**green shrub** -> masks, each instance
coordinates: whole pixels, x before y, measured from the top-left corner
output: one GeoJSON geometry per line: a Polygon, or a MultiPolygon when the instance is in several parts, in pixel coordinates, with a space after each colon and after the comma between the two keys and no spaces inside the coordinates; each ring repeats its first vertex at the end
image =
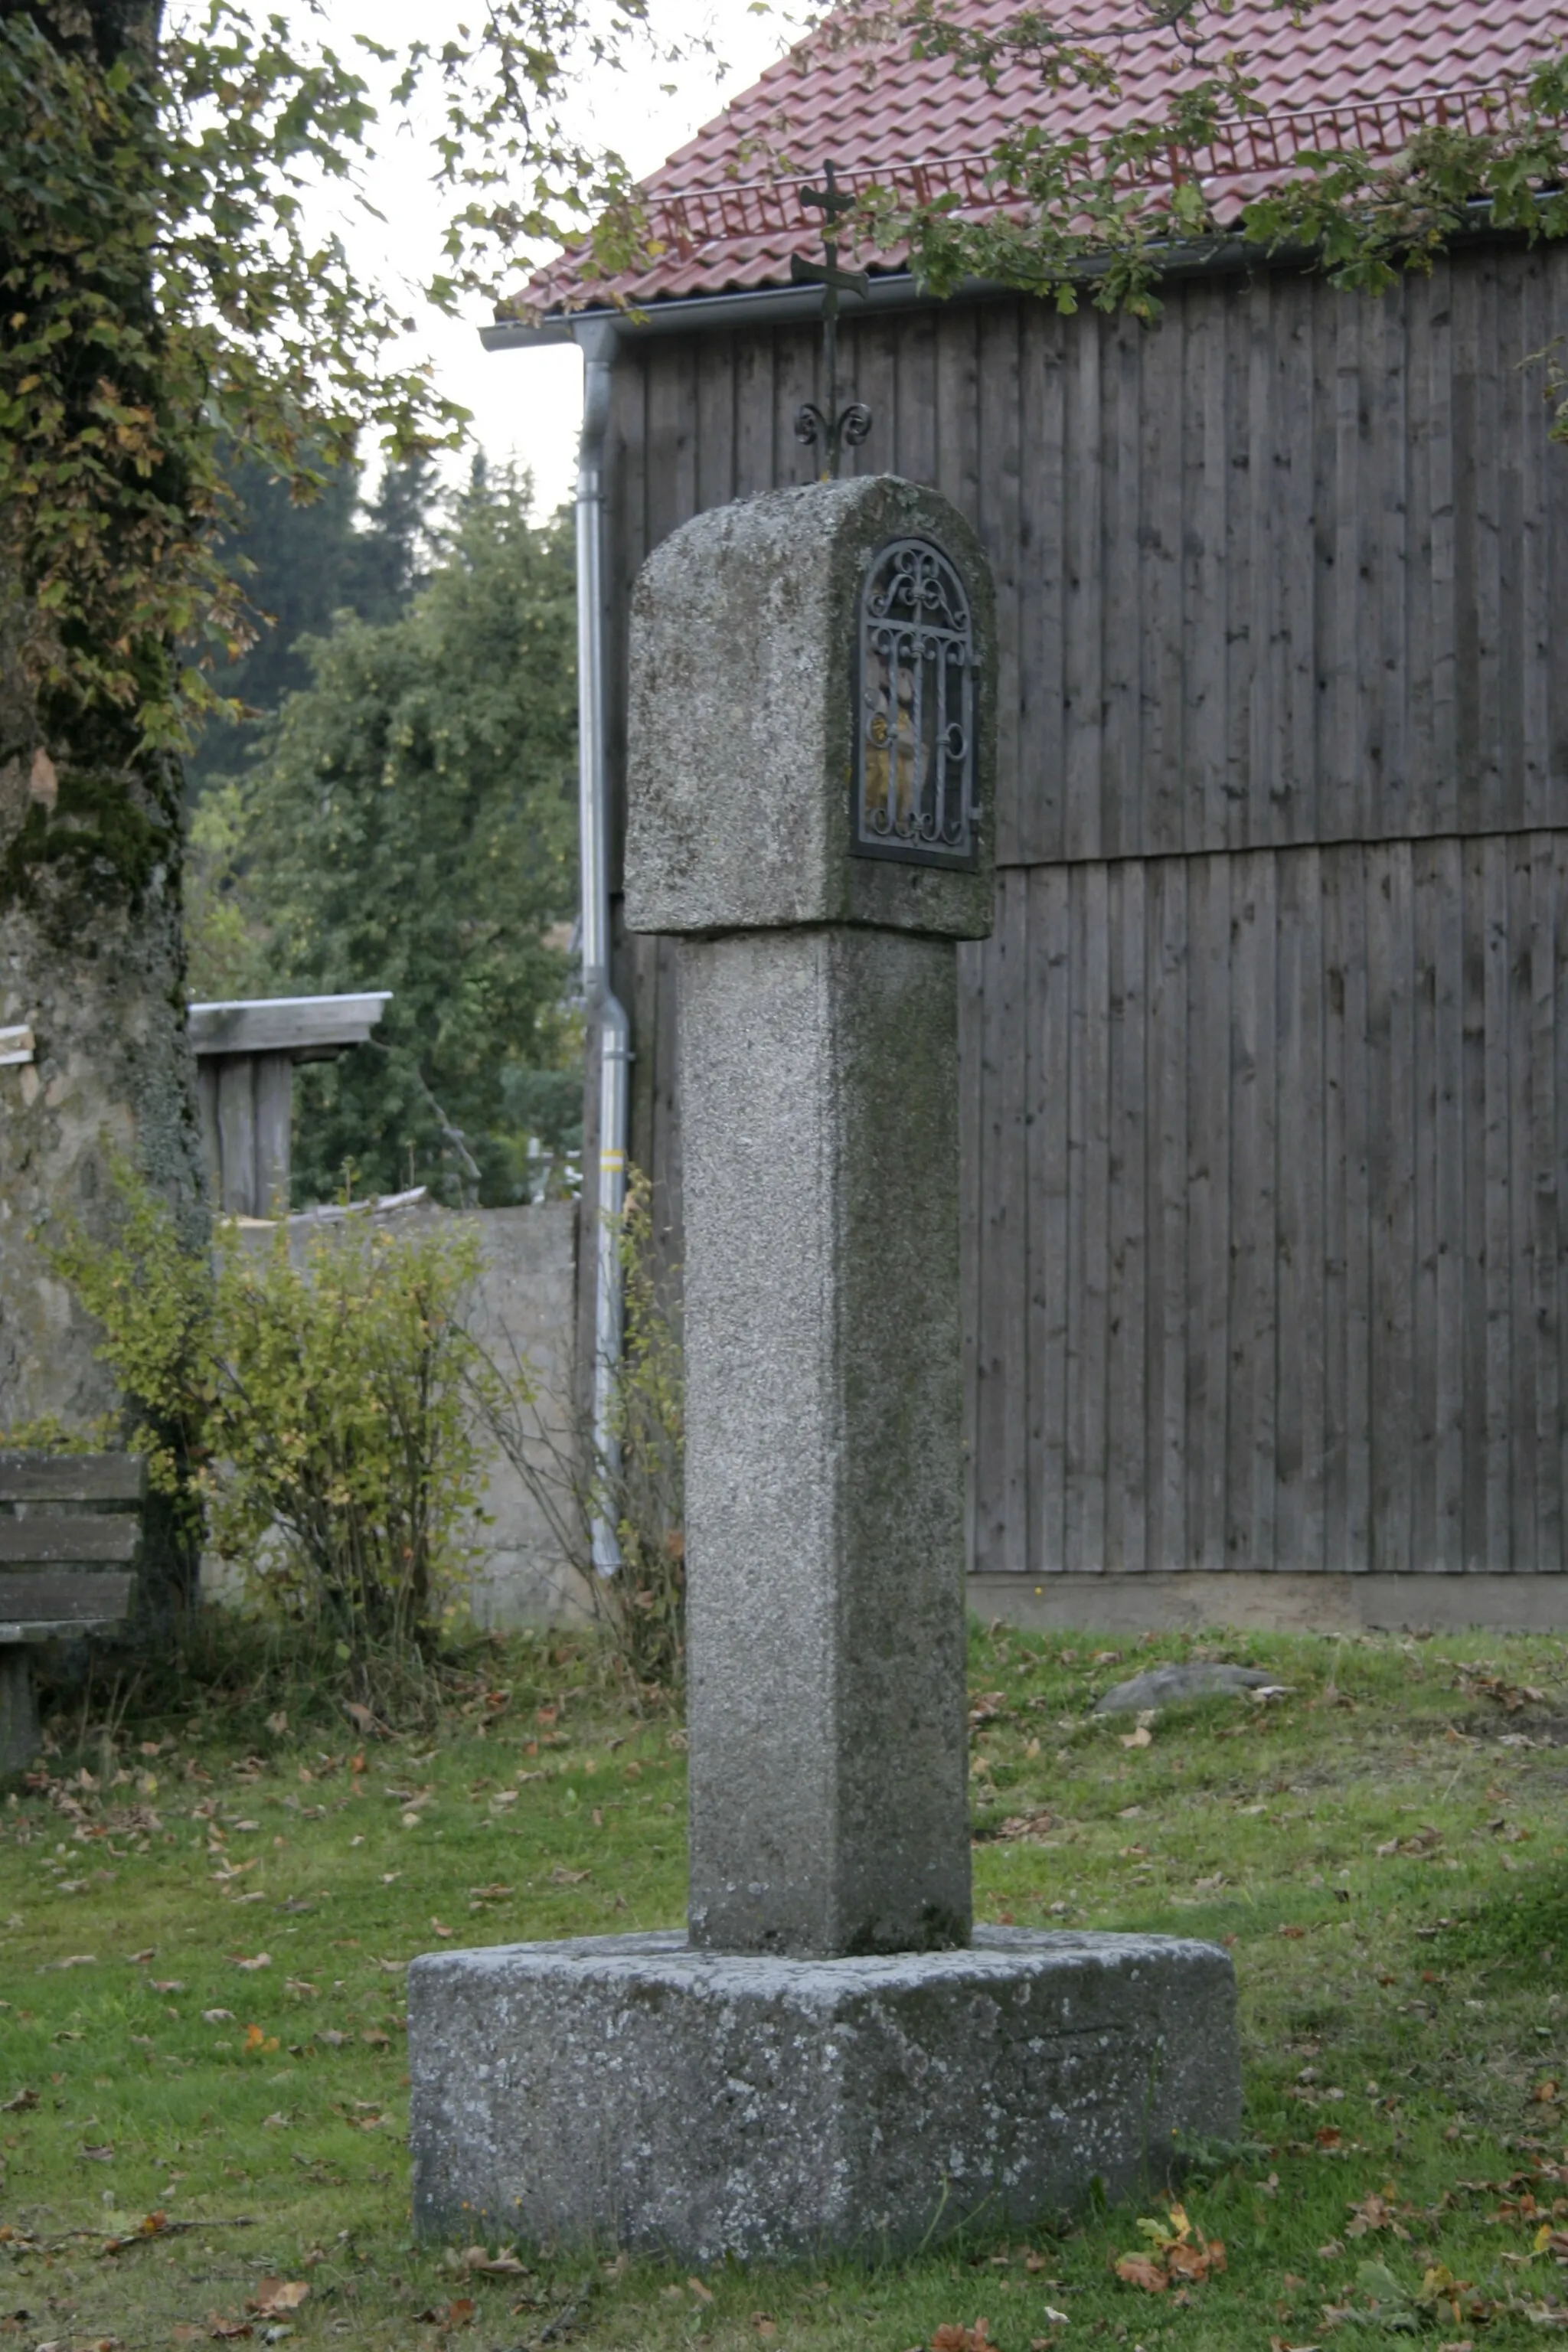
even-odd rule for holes
{"type": "Polygon", "coordinates": [[[252,1601],[278,1617],[320,1629],[351,1680],[368,1685],[377,1660],[429,1653],[444,1617],[459,1601],[474,1549],[464,1535],[481,1486],[479,1452],[467,1397],[484,1370],[463,1323],[463,1306],[480,1263],[477,1238],[432,1224],[397,1233],[358,1215],[305,1231],[279,1224],[258,1250],[247,1249],[235,1225],[218,1225],[210,1261],[186,1252],[163,1203],[122,1165],[115,1171],[123,1213],[116,1242],[100,1248],[72,1231],[50,1254],[104,1330],[100,1350],[142,1419],[131,1442],[148,1455],[152,1483],[205,1516],[209,1548],[244,1568],[252,1601]]]}

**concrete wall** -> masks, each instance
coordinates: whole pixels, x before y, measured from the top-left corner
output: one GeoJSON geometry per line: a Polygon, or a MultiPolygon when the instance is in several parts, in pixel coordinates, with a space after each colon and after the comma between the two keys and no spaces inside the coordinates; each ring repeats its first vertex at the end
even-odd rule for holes
{"type": "MultiPolygon", "coordinates": [[[[560,1479],[572,1454],[574,1314],[576,1210],[571,1202],[452,1213],[423,1204],[389,1212],[384,1221],[400,1230],[411,1220],[435,1216],[479,1234],[485,1266],[470,1314],[471,1328],[502,1368],[527,1365],[539,1399],[524,1459],[542,1477],[560,1479]]],[[[477,1535],[485,1555],[471,1596],[479,1622],[495,1628],[581,1620],[588,1612],[589,1596],[548,1513],[503,1451],[488,1444],[488,1481],[477,1535]]],[[[238,1598],[238,1580],[220,1561],[204,1561],[203,1592],[219,1601],[238,1598]]],[[[261,1249],[270,1241],[271,1226],[254,1224],[242,1228],[247,1244],[261,1249]]],[[[304,1216],[290,1222],[301,1244],[313,1220],[304,1216]]]]}
{"type": "MultiPolygon", "coordinates": [[[[486,1267],[474,1308],[473,1328],[496,1361],[510,1365],[514,1355],[531,1364],[539,1393],[540,1434],[527,1450],[540,1475],[552,1477],[571,1455],[576,1210],[571,1202],[467,1213],[458,1221],[479,1233],[486,1267]]],[[[484,1510],[493,1524],[483,1531],[489,1557],[474,1592],[475,1614],[488,1626],[551,1622],[585,1614],[586,1594],[545,1514],[511,1463],[492,1447],[484,1510]]]]}

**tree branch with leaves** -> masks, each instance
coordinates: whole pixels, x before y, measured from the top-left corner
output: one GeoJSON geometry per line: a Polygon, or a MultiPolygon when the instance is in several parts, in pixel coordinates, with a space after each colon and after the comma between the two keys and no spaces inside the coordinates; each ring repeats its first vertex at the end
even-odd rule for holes
{"type": "MultiPolygon", "coordinates": [[[[1240,176],[1226,158],[1249,155],[1251,132],[1265,114],[1256,58],[1237,39],[1231,8],[1219,0],[1130,0],[1126,20],[1090,40],[1037,7],[977,26],[943,0],[851,0],[819,25],[819,40],[949,62],[954,74],[993,88],[1021,67],[1036,79],[1047,106],[994,142],[985,160],[989,204],[979,217],[956,192],[915,201],[891,182],[861,191],[858,224],[863,246],[908,254],[910,268],[938,295],[975,278],[1028,291],[1071,313],[1083,303],[1153,321],[1161,313],[1160,284],[1173,265],[1239,242],[1266,257],[1291,254],[1346,289],[1377,295],[1480,227],[1516,234],[1532,243],[1568,235],[1568,52],[1545,38],[1535,68],[1507,92],[1479,99],[1463,123],[1433,120],[1392,154],[1350,144],[1301,148],[1270,176],[1271,184],[1220,218],[1209,190],[1215,180],[1240,176]],[[1145,72],[1151,40],[1165,50],[1167,91],[1158,110],[1133,112],[1123,56],[1134,54],[1145,72]],[[1071,128],[1088,111],[1110,127],[1071,128]]],[[[1310,10],[1280,0],[1280,19],[1310,26],[1310,10]]],[[[1568,436],[1560,388],[1554,432],[1568,436]]]]}

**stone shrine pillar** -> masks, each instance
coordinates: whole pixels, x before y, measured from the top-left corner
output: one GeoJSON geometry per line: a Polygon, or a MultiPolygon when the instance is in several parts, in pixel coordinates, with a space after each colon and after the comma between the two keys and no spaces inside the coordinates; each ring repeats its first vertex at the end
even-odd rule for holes
{"type": "Polygon", "coordinates": [[[1222,1950],[1188,1940],[971,1927],[964,1660],[956,942],[991,929],[994,648],[989,571],[967,524],[936,494],[885,477],[773,493],[694,519],[649,557],[632,607],[626,901],[632,929],[678,933],[684,1171],[690,1930],[425,1956],[409,1971],[416,2226],[663,2249],[680,2258],[918,2247],[939,2227],[1026,2225],[1101,2182],[1115,2194],[1194,2137],[1234,2136],[1241,2107],[1233,1969],[1222,1950]]]}
{"type": "Polygon", "coordinates": [[[825,1956],[963,1947],[969,1940],[956,941],[992,929],[994,631],[989,568],[970,530],[944,501],[907,483],[873,478],[786,492],[700,516],[662,544],[643,569],[633,605],[626,910],[631,929],[679,934],[683,1175],[691,1942],[701,1948],[825,1956]]]}

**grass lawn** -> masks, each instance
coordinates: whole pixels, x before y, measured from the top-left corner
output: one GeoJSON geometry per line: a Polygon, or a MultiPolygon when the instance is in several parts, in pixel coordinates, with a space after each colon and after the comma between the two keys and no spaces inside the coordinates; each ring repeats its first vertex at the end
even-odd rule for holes
{"type": "Polygon", "coordinates": [[[403,1969],[419,1949],[678,1924],[684,1898],[683,1738],[672,1723],[618,1713],[581,1646],[509,1643],[438,1741],[295,1730],[213,1697],[163,1717],[63,1729],[46,1781],[5,1796],[0,1827],[0,2345],[161,2347],[227,2336],[389,2352],[413,2347],[770,2346],[967,2352],[1100,2341],[1166,2348],[1294,2347],[1415,2331],[1435,2347],[1521,2344],[1568,2320],[1568,2053],[1560,1990],[1568,1946],[1568,1646],[1542,1639],[1324,1640],[1245,1636],[1125,1644],[995,1633],[972,1643],[976,1914],[984,1920],[1169,1930],[1225,1939],[1241,1984],[1248,2102],[1242,2145],[1205,2154],[1184,2192],[1200,2233],[1225,2242],[1225,2269],[1185,2292],[1146,2293],[1113,2270],[1167,2210],[1162,2190],[1006,2242],[979,2218],[965,2241],[906,2265],[716,2266],[705,2274],[527,2250],[486,2271],[472,2250],[414,2247],[407,2228],[403,1969]],[[1291,1688],[1279,1700],[1216,1700],[1157,1718],[1146,1741],[1128,1719],[1093,1720],[1093,1696],[1138,1665],[1200,1652],[1267,1666],[1291,1688]]]}

